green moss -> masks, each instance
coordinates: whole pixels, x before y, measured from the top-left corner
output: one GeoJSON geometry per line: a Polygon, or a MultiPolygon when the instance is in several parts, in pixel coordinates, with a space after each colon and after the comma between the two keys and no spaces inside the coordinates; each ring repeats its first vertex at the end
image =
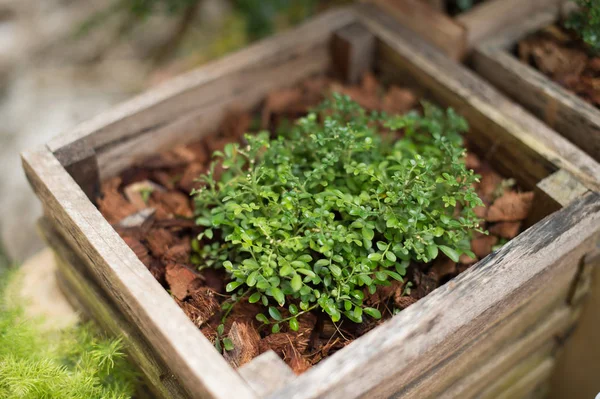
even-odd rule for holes
{"type": "Polygon", "coordinates": [[[120,341],[102,336],[91,323],[58,332],[45,332],[40,327],[40,320],[32,320],[25,317],[22,306],[16,305],[7,290],[10,281],[14,280],[14,272],[9,273],[0,273],[0,398],[128,398],[133,395],[138,379],[137,373],[127,361],[120,341]]]}

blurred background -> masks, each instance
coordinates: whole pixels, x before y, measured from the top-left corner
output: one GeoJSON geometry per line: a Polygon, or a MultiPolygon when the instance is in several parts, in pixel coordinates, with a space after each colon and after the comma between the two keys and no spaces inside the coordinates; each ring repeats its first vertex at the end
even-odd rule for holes
{"type": "Polygon", "coordinates": [[[256,40],[293,25],[318,12],[335,5],[350,2],[346,0],[80,0],[0,0],[0,165],[2,172],[0,179],[0,263],[8,263],[8,258],[20,262],[41,248],[42,244],[35,230],[35,223],[41,212],[39,202],[32,194],[23,174],[19,157],[21,151],[41,146],[51,138],[143,90],[256,40]]]}

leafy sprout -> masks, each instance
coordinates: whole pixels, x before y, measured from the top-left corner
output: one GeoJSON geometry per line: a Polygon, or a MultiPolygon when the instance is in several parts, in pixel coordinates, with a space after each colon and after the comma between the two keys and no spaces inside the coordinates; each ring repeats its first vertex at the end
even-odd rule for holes
{"type": "Polygon", "coordinates": [[[468,127],[466,121],[451,109],[445,111],[425,103],[423,115],[414,111],[402,116],[370,115],[348,97],[335,94],[279,137],[272,140],[267,132],[245,136],[249,145],[228,144],[217,156],[208,173],[200,177],[205,187],[193,192],[198,224],[206,228],[193,246],[212,267],[224,267],[232,278],[226,289],[238,297],[247,296],[250,303],[260,302],[267,307],[269,316],[260,313],[256,319],[272,326],[273,333],[279,331],[281,323],[288,323],[292,331],[298,328],[297,316],[314,309],[322,309],[335,322],[344,316],[356,323],[362,322],[364,314],[376,318],[382,317],[379,310],[365,305],[365,292],[374,293],[378,287],[390,285],[392,280],[403,282],[409,262],[430,262],[442,253],[456,262],[461,254],[472,256],[469,243],[470,233],[480,227],[473,208],[483,204],[472,187],[478,177],[464,165],[465,152],[461,135],[468,127]],[[218,163],[226,170],[218,180],[214,171],[218,163]],[[395,140],[385,138],[385,132],[403,137],[395,140]],[[287,307],[286,315],[282,314],[278,307],[287,307]]]}

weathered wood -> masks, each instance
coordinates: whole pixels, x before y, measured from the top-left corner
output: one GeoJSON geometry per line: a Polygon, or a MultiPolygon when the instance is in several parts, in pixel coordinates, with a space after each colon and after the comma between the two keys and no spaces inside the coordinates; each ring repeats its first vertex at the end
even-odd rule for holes
{"type": "Polygon", "coordinates": [[[84,140],[72,144],[56,152],[55,156],[92,202],[96,200],[100,191],[100,175],[98,162],[96,154],[93,148],[84,140]]]}
{"type": "Polygon", "coordinates": [[[513,30],[517,27],[522,25],[524,19],[540,10],[546,11],[551,8],[556,16],[558,13],[558,4],[563,0],[488,0],[457,16],[456,21],[465,27],[467,34],[467,47],[471,49],[478,44],[491,39],[495,39],[499,32],[513,30]]]}
{"type": "Polygon", "coordinates": [[[544,356],[542,352],[541,354],[533,357],[527,362],[520,365],[515,369],[500,378],[496,383],[480,395],[481,399],[507,399],[524,398],[535,391],[551,375],[555,362],[554,358],[550,356],[544,356]]]}
{"type": "Polygon", "coordinates": [[[524,227],[529,227],[548,215],[564,207],[587,192],[587,188],[576,179],[567,171],[561,169],[556,172],[541,180],[536,186],[534,190],[535,204],[524,223],[524,227]]]}
{"type": "Polygon", "coordinates": [[[395,18],[397,22],[423,37],[430,43],[447,55],[453,59],[460,60],[466,54],[467,36],[466,29],[461,25],[457,23],[450,17],[428,4],[420,0],[370,0],[370,2],[375,4],[380,7],[395,18]]]}
{"type": "Polygon", "coordinates": [[[128,157],[141,156],[157,149],[156,139],[164,146],[177,142],[181,144],[213,129],[225,113],[228,105],[254,106],[272,89],[292,85],[299,80],[318,72],[326,70],[331,61],[328,52],[331,32],[352,22],[355,18],[352,9],[346,8],[325,13],[302,25],[293,31],[263,41],[212,63],[202,68],[178,77],[107,112],[50,141],[47,147],[53,152],[68,151],[69,147],[83,140],[98,153],[102,178],[117,173],[123,165],[116,168],[109,163],[124,152],[107,159],[102,154],[121,147],[122,143],[134,139],[128,150],[134,152],[128,157]],[[161,130],[159,136],[151,133],[161,130]],[[175,134],[165,134],[165,129],[175,134]]]}
{"type": "Polygon", "coordinates": [[[352,84],[357,84],[365,73],[372,69],[375,46],[375,37],[363,26],[357,23],[354,23],[336,31],[333,35],[331,53],[334,70],[338,76],[343,81],[352,84]]]}
{"type": "Polygon", "coordinates": [[[59,272],[59,280],[64,294],[71,304],[79,311],[98,322],[100,326],[112,334],[123,338],[127,352],[132,360],[141,371],[143,376],[147,380],[147,384],[157,398],[185,398],[189,397],[172,373],[160,360],[155,358],[154,351],[146,341],[136,325],[127,322],[115,307],[111,300],[105,297],[102,291],[93,280],[83,266],[81,261],[47,219],[43,218],[38,223],[38,227],[45,241],[54,251],[59,272]]]}
{"type": "Polygon", "coordinates": [[[549,398],[556,399],[568,397],[581,398],[592,398],[600,392],[600,380],[598,376],[598,365],[600,361],[600,345],[598,345],[598,331],[600,331],[600,318],[597,313],[600,308],[600,241],[595,251],[584,258],[583,266],[589,269],[591,290],[584,303],[580,299],[572,305],[582,307],[582,313],[576,328],[557,358],[557,365],[551,379],[551,388],[549,398]]]}
{"type": "Polygon", "coordinates": [[[233,396],[241,398],[255,398],[252,391],[187,317],[93,205],[54,156],[47,149],[22,154],[24,169],[32,187],[44,205],[45,212],[59,232],[92,272],[95,278],[131,323],[138,325],[167,366],[175,373],[193,397],[226,398],[233,396]]]}
{"type": "Polygon", "coordinates": [[[503,49],[487,46],[480,46],[473,54],[473,65],[476,71],[521,104],[551,127],[555,129],[595,159],[600,161],[600,110],[562,87],[538,71],[522,62],[503,49]]]}
{"type": "MultiPolygon", "coordinates": [[[[564,275],[554,280],[546,288],[552,295],[543,295],[535,298],[504,320],[499,321],[482,334],[470,337],[464,347],[448,356],[441,362],[396,392],[394,396],[409,399],[435,398],[451,389],[456,390],[476,386],[481,383],[482,376],[487,376],[482,370],[493,373],[499,362],[494,362],[494,368],[487,367],[494,357],[513,347],[517,338],[524,336],[533,329],[539,329],[544,324],[546,319],[557,319],[549,316],[564,308],[575,272],[575,270],[570,270],[568,275],[564,275]]],[[[528,341],[534,341],[539,338],[539,334],[530,333],[528,341]]],[[[549,331],[544,326],[541,331],[549,331]]],[[[460,395],[455,397],[464,397],[460,395]]]]}
{"type": "Polygon", "coordinates": [[[573,262],[589,250],[592,241],[597,238],[597,229],[600,222],[600,194],[593,193],[585,196],[568,207],[541,221],[449,283],[439,288],[390,320],[301,375],[286,387],[270,397],[303,398],[343,398],[349,396],[385,397],[398,390],[465,345],[465,338],[484,333],[490,326],[503,320],[533,298],[546,293],[544,287],[568,269],[574,270],[573,262]]]}
{"type": "Polygon", "coordinates": [[[295,375],[286,363],[273,351],[270,350],[257,357],[251,362],[241,367],[238,371],[242,377],[256,393],[258,397],[265,397],[283,387],[295,378],[295,375]]]}
{"type": "Polygon", "coordinates": [[[444,56],[407,29],[396,23],[392,17],[375,8],[361,5],[360,17],[378,38],[379,67],[386,73],[386,77],[420,86],[426,94],[443,105],[452,107],[466,117],[475,133],[469,135],[470,141],[483,150],[489,149],[489,157],[496,157],[498,167],[516,178],[524,187],[533,188],[536,183],[559,168],[564,168],[590,189],[600,189],[600,165],[567,140],[557,134],[474,74],[467,71],[461,66],[444,56]]]}
{"type": "Polygon", "coordinates": [[[467,398],[478,397],[478,393],[484,390],[498,381],[498,376],[507,373],[512,369],[517,368],[528,357],[539,351],[549,353],[557,346],[553,335],[564,334],[573,324],[573,311],[567,306],[563,305],[552,313],[539,324],[533,326],[525,335],[520,337],[501,348],[497,352],[492,358],[488,359],[478,367],[451,387],[432,398],[467,398]]]}

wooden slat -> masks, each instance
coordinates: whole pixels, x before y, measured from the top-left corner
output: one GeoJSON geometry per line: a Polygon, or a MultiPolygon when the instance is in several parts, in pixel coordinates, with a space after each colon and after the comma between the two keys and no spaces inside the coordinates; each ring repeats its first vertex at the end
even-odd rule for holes
{"type": "Polygon", "coordinates": [[[522,364],[510,372],[503,376],[492,386],[487,390],[481,394],[480,398],[485,399],[514,399],[525,398],[532,393],[549,378],[554,367],[555,361],[552,356],[539,357],[542,353],[537,356],[533,356],[530,361],[522,364]]]}
{"type": "Polygon", "coordinates": [[[453,59],[459,60],[466,54],[467,34],[465,27],[455,21],[444,13],[428,4],[420,0],[370,0],[369,2],[375,4],[383,10],[393,16],[396,21],[425,39],[453,59]]]}
{"type": "Polygon", "coordinates": [[[47,219],[42,218],[37,224],[46,242],[54,251],[59,271],[59,281],[63,292],[69,301],[76,309],[97,322],[99,326],[116,336],[122,337],[128,354],[147,380],[146,384],[153,392],[156,398],[185,398],[189,397],[180,384],[168,369],[160,360],[156,359],[153,350],[144,339],[137,326],[127,322],[111,302],[102,292],[92,280],[81,264],[82,262],[58,233],[47,219]]]}
{"type": "MultiPolygon", "coordinates": [[[[317,69],[328,63],[328,57],[324,57],[318,50],[329,44],[331,32],[352,22],[356,18],[351,8],[346,8],[328,12],[314,18],[294,30],[260,42],[199,69],[166,82],[162,85],[102,114],[71,131],[50,141],[47,146],[53,153],[62,151],[82,140],[99,154],[108,148],[132,137],[153,131],[170,124],[179,119],[189,119],[192,114],[217,102],[228,100],[256,85],[262,88],[262,96],[271,89],[286,82],[274,78],[270,83],[271,66],[285,64],[299,58],[308,57],[316,51],[321,58],[317,69]]],[[[294,68],[286,68],[290,83],[297,78],[294,68]]],[[[312,73],[309,67],[301,73],[312,73]]]]}
{"type": "Polygon", "coordinates": [[[586,187],[568,172],[562,169],[541,180],[536,186],[534,190],[535,199],[535,204],[524,223],[524,227],[529,227],[536,223],[544,217],[566,206],[578,198],[584,195],[588,191],[586,187]]]}
{"type": "Polygon", "coordinates": [[[365,27],[358,23],[354,23],[338,30],[334,33],[331,48],[332,60],[334,71],[341,81],[351,84],[357,84],[366,72],[372,71],[372,67],[375,47],[375,37],[365,27]]]}
{"type": "Polygon", "coordinates": [[[484,362],[475,370],[448,389],[435,396],[429,396],[433,398],[469,398],[476,397],[478,393],[498,381],[499,376],[519,367],[527,357],[538,351],[549,353],[557,346],[553,336],[564,334],[574,323],[572,310],[568,306],[564,305],[552,313],[539,324],[534,326],[529,333],[517,339],[508,345],[499,349],[496,355],[484,362]]]}
{"type": "MultiPolygon", "coordinates": [[[[552,281],[550,286],[546,287],[548,294],[537,297],[505,319],[489,327],[489,330],[481,334],[469,337],[468,341],[461,350],[451,354],[434,367],[405,386],[394,395],[406,399],[412,399],[435,398],[448,391],[453,384],[465,387],[472,387],[479,383],[484,369],[493,372],[499,367],[497,361],[490,369],[488,365],[492,363],[495,355],[505,352],[508,348],[513,348],[518,337],[529,337],[529,341],[538,339],[541,335],[535,332],[527,333],[531,331],[533,326],[545,325],[545,320],[549,318],[555,320],[551,315],[558,312],[563,315],[566,302],[575,270],[571,270],[570,275],[552,281]]],[[[550,331],[551,327],[543,327],[540,332],[550,331]]]]}
{"type": "Polygon", "coordinates": [[[503,49],[487,46],[478,47],[473,56],[473,65],[476,71],[521,104],[591,156],[600,161],[600,110],[563,88],[535,69],[525,64],[503,49]]]}
{"type": "Polygon", "coordinates": [[[269,350],[238,369],[238,371],[242,377],[255,392],[258,397],[266,397],[277,390],[282,388],[288,383],[294,379],[295,375],[288,365],[273,351],[269,350]]]}
{"type": "Polygon", "coordinates": [[[558,4],[563,0],[488,0],[457,16],[456,20],[465,27],[467,34],[467,47],[471,49],[478,44],[490,39],[495,39],[499,32],[513,30],[520,25],[533,14],[540,10],[551,8],[555,9],[558,14],[558,4]]]}
{"type": "Polygon", "coordinates": [[[433,98],[443,105],[453,107],[461,114],[466,117],[472,127],[478,134],[469,136],[471,140],[483,140],[480,144],[487,144],[484,148],[500,150],[506,159],[504,166],[527,187],[534,187],[537,182],[559,168],[567,170],[590,189],[600,189],[600,166],[589,156],[505,97],[475,74],[468,71],[430,46],[410,31],[396,23],[393,18],[375,7],[363,4],[360,10],[361,19],[380,40],[378,51],[383,63],[393,64],[397,77],[417,84],[426,89],[433,98]]]}
{"type": "Polygon", "coordinates": [[[439,288],[390,320],[301,375],[286,387],[271,396],[294,399],[307,398],[343,398],[349,396],[387,397],[411,382],[465,345],[465,338],[483,333],[493,325],[502,321],[533,298],[546,292],[545,287],[555,279],[574,274],[577,266],[572,263],[586,252],[597,235],[600,224],[600,195],[593,193],[578,200],[570,206],[541,221],[449,283],[439,288]]]}
{"type": "MultiPolygon", "coordinates": [[[[174,114],[172,118],[159,125],[104,146],[98,151],[98,160],[101,170],[101,178],[107,178],[117,174],[136,160],[173,146],[196,140],[208,133],[214,133],[223,120],[232,109],[251,109],[258,105],[270,91],[294,85],[309,76],[326,72],[330,68],[329,41],[323,41],[306,51],[297,51],[293,57],[273,57],[264,59],[260,68],[248,64],[245,69],[235,74],[223,76],[210,83],[211,88],[198,89],[195,93],[199,100],[190,100],[197,107],[182,115],[174,114]]],[[[176,97],[170,101],[165,101],[164,106],[170,108],[172,102],[182,101],[176,97]]],[[[90,136],[95,138],[95,132],[90,136]]]]}
{"type": "Polygon", "coordinates": [[[163,361],[180,379],[185,388],[193,397],[214,398],[255,398],[253,392],[187,317],[97,210],[49,150],[42,150],[22,154],[23,165],[28,179],[37,195],[42,201],[46,214],[63,237],[93,273],[96,280],[124,314],[128,321],[138,326],[145,334],[149,342],[163,361]]]}
{"type": "Polygon", "coordinates": [[[573,334],[565,344],[564,348],[558,356],[556,368],[551,379],[551,388],[549,398],[558,399],[569,397],[578,398],[594,398],[600,391],[600,378],[598,378],[598,364],[600,364],[600,343],[597,338],[600,330],[600,319],[599,315],[600,303],[600,252],[600,243],[598,241],[596,251],[585,257],[583,266],[589,268],[590,278],[585,284],[589,282],[591,290],[585,301],[578,300],[573,306],[582,306],[582,313],[578,325],[573,334]]]}

